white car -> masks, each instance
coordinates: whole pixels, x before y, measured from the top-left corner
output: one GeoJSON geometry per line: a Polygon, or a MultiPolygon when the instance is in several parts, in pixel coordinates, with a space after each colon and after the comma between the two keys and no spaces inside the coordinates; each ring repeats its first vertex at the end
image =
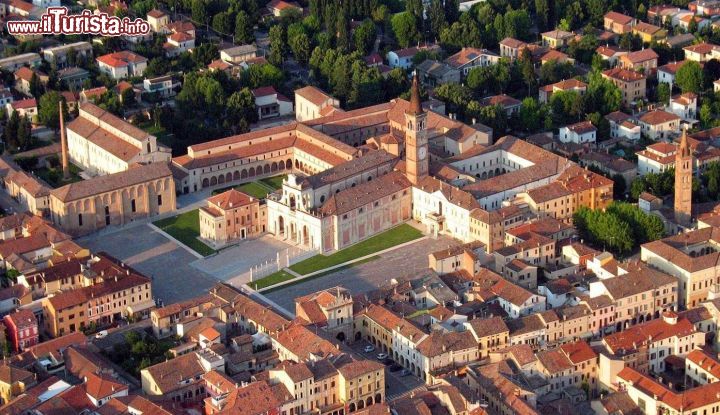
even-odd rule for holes
{"type": "Polygon", "coordinates": [[[108,331],[107,330],[103,330],[96,333],[95,336],[96,339],[100,339],[104,338],[108,335],[108,331]]]}
{"type": "Polygon", "coordinates": [[[375,347],[371,345],[367,345],[366,347],[365,345],[364,352],[366,353],[370,353],[374,351],[375,349],[375,347]]]}
{"type": "Polygon", "coordinates": [[[378,360],[384,360],[388,358],[388,355],[385,353],[378,353],[376,357],[377,357],[378,360]]]}

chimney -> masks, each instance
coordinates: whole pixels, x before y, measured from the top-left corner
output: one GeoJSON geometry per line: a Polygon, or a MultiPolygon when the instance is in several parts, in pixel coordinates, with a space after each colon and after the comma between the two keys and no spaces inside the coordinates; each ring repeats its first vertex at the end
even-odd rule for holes
{"type": "Polygon", "coordinates": [[[64,120],[62,104],[63,104],[62,99],[59,103],[59,118],[60,122],[61,144],[62,161],[63,179],[66,181],[70,179],[68,157],[68,147],[65,128],[64,125],[64,120]]]}

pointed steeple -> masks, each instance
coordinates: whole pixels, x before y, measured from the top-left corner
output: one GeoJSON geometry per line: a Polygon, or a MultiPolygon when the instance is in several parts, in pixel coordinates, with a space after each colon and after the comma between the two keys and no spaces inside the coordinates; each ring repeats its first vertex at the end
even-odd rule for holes
{"type": "Polygon", "coordinates": [[[682,128],[682,133],[678,151],[681,157],[689,157],[691,154],[691,150],[689,142],[687,136],[687,130],[686,128],[682,128]]]}
{"type": "Polygon", "coordinates": [[[415,72],[413,76],[411,91],[410,103],[409,107],[406,111],[407,114],[412,115],[418,115],[424,112],[421,104],[420,91],[417,72],[415,72]]]}

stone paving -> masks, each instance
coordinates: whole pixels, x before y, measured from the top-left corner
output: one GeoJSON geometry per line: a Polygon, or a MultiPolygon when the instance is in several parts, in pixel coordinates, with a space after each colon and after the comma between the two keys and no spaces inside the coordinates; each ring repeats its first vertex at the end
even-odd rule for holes
{"type": "Polygon", "coordinates": [[[393,278],[410,276],[428,267],[428,254],[452,246],[459,245],[458,241],[446,236],[441,236],[436,239],[428,238],[406,247],[391,251],[381,255],[378,259],[367,262],[326,275],[305,281],[262,294],[288,310],[294,310],[294,298],[338,285],[342,285],[354,294],[366,292],[388,283],[393,278]]]}
{"type": "Polygon", "coordinates": [[[129,265],[153,279],[152,287],[153,291],[153,296],[160,299],[166,304],[184,300],[204,293],[217,282],[216,278],[191,266],[197,258],[181,247],[145,225],[120,228],[111,234],[95,235],[80,239],[79,243],[94,252],[104,251],[129,265]]]}

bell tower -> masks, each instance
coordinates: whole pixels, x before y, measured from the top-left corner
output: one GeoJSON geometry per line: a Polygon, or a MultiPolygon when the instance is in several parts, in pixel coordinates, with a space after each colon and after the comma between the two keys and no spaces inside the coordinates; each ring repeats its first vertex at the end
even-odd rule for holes
{"type": "Polygon", "coordinates": [[[690,225],[691,219],[692,197],[693,161],[692,151],[688,142],[686,130],[684,128],[676,155],[675,164],[675,184],[674,207],[674,214],[676,222],[685,226],[690,225]]]}
{"type": "Polygon", "coordinates": [[[428,152],[428,144],[426,130],[427,113],[422,109],[417,72],[414,74],[412,83],[410,104],[408,108],[405,112],[405,146],[406,174],[410,182],[415,185],[427,175],[429,171],[428,152]]]}

